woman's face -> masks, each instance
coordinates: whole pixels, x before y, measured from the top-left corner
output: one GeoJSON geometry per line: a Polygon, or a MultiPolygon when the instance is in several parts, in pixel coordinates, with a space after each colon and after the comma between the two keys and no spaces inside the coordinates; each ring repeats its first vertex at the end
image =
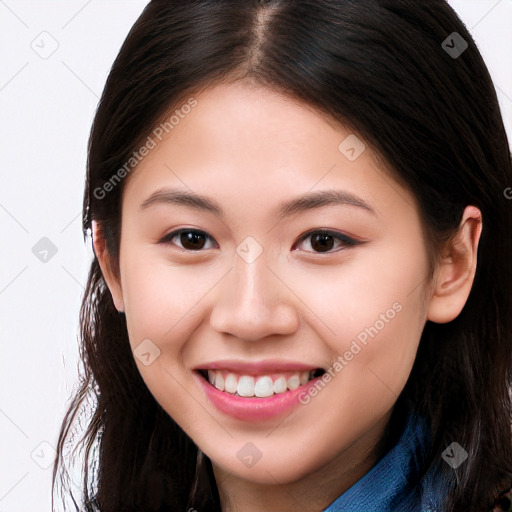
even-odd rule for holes
{"type": "Polygon", "coordinates": [[[426,316],[425,291],[428,266],[419,215],[414,197],[391,178],[370,148],[348,130],[330,123],[311,109],[271,91],[239,83],[215,87],[196,96],[191,108],[182,108],[166,129],[154,129],[147,154],[128,178],[123,194],[120,252],[120,288],[116,300],[125,312],[130,341],[139,371],[154,397],[220,470],[253,482],[273,484],[294,482],[327,465],[343,461],[343,467],[357,467],[372,450],[411,371],[426,316]]]}

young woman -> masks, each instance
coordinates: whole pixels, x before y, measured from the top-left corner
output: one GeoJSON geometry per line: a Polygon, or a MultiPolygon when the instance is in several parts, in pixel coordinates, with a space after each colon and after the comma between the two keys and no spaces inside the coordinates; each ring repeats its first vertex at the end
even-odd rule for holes
{"type": "Polygon", "coordinates": [[[54,483],[66,481],[66,446],[84,446],[84,496],[69,496],[76,510],[125,511],[422,512],[509,510],[512,475],[511,389],[512,379],[512,210],[505,191],[512,185],[512,167],[509,147],[491,78],[470,34],[445,1],[369,0],[280,0],[196,1],[152,0],[129,33],[107,80],[91,132],[83,221],[84,233],[91,232],[95,254],[81,310],[83,380],[62,426],[54,483]],[[77,441],[77,423],[92,408],[81,444],[77,441]]]}

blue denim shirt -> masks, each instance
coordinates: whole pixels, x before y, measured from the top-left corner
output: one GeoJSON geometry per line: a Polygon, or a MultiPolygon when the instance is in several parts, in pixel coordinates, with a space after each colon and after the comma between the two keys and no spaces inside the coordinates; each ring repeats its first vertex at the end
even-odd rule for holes
{"type": "Polygon", "coordinates": [[[416,475],[430,440],[430,434],[425,421],[412,412],[409,412],[403,432],[398,441],[376,465],[364,476],[326,508],[323,512],[443,512],[442,499],[448,490],[443,483],[443,479],[435,478],[431,472],[421,482],[416,475]]]}

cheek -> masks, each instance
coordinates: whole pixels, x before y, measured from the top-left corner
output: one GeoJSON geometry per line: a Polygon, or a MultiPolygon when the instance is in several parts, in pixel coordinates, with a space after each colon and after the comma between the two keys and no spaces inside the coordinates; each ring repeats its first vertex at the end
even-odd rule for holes
{"type": "MultiPolygon", "coordinates": [[[[419,312],[421,304],[418,300],[420,290],[424,288],[427,271],[426,258],[419,240],[417,244],[377,243],[347,251],[340,259],[331,264],[317,265],[310,263],[301,266],[291,265],[287,262],[275,271],[300,298],[310,312],[331,332],[343,337],[355,335],[369,325],[379,320],[380,314],[384,313],[397,302],[401,304],[410,312],[415,309],[419,312]]],[[[312,323],[319,326],[319,321],[315,323],[313,318],[312,323]]]]}
{"type": "Polygon", "coordinates": [[[123,289],[128,334],[131,347],[134,352],[134,360],[143,379],[151,393],[160,404],[173,418],[177,419],[184,430],[194,432],[194,425],[204,421],[199,411],[190,407],[190,395],[187,390],[193,386],[190,375],[182,368],[182,356],[188,340],[200,322],[202,300],[218,280],[216,273],[204,269],[200,271],[192,266],[173,266],[165,261],[161,257],[157,260],[149,251],[139,250],[126,255],[122,263],[124,272],[123,289]],[[142,351],[139,347],[145,347],[144,352],[150,352],[150,364],[144,364],[143,358],[139,358],[137,354],[142,351]],[[154,345],[148,344],[149,339],[154,345]]]}
{"type": "Polygon", "coordinates": [[[411,302],[395,301],[388,309],[376,311],[372,319],[368,319],[364,326],[351,329],[354,334],[348,338],[344,338],[339,349],[342,363],[343,383],[344,388],[355,390],[366,397],[366,402],[377,407],[382,399],[391,406],[402,390],[408,378],[414,362],[421,334],[422,328],[417,309],[411,302]]]}
{"type": "Polygon", "coordinates": [[[293,283],[293,290],[307,307],[308,323],[313,326],[329,348],[333,362],[341,355],[343,359],[343,385],[353,389],[361,389],[368,386],[367,392],[371,395],[376,383],[379,393],[389,387],[391,391],[390,397],[399,394],[408,377],[414,361],[419,341],[425,322],[425,312],[421,297],[426,274],[426,259],[421,251],[391,244],[354,253],[354,257],[347,255],[346,261],[336,267],[330,266],[319,267],[310,271],[287,271],[286,282],[293,283]]]}
{"type": "Polygon", "coordinates": [[[161,257],[157,259],[148,251],[140,250],[132,253],[124,259],[123,295],[130,339],[134,342],[142,336],[160,340],[166,337],[177,338],[170,332],[182,330],[194,317],[200,307],[200,301],[214,284],[215,280],[207,270],[200,270],[192,266],[174,266],[166,261],[161,257]]]}

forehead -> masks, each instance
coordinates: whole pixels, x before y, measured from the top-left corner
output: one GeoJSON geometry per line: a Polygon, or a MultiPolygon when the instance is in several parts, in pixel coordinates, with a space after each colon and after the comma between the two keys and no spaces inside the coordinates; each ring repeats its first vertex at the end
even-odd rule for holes
{"type": "Polygon", "coordinates": [[[274,91],[242,82],[215,86],[193,96],[195,104],[193,108],[174,107],[163,121],[173,121],[155,128],[150,135],[154,146],[137,166],[128,180],[124,194],[128,200],[136,199],[141,203],[163,187],[177,187],[201,194],[215,195],[221,203],[226,201],[244,208],[248,206],[261,209],[270,201],[326,189],[342,189],[349,195],[355,195],[368,204],[372,202],[377,213],[388,202],[400,199],[413,206],[414,200],[409,192],[395,182],[371,148],[359,137],[341,124],[337,125],[310,107],[274,91]]]}

